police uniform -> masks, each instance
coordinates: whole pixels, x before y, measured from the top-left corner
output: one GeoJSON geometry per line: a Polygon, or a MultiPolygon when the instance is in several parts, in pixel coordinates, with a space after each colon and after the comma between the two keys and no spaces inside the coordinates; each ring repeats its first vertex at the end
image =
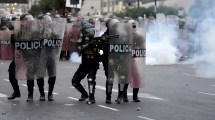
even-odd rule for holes
{"type": "Polygon", "coordinates": [[[85,78],[85,76],[87,76],[89,92],[89,98],[88,103],[91,104],[95,103],[95,96],[94,98],[95,88],[96,82],[95,82],[97,70],[99,69],[99,56],[98,49],[95,44],[91,44],[87,42],[92,42],[93,40],[94,35],[92,35],[88,36],[84,31],[86,30],[84,29],[88,29],[87,26],[93,29],[94,28],[93,25],[89,24],[90,23],[85,23],[85,25],[82,25],[82,32],[83,34],[81,44],[80,42],[79,47],[87,44],[87,47],[81,50],[82,60],[80,65],[79,66],[72,79],[72,85],[82,94],[80,99],[79,100],[79,101],[83,101],[87,99],[88,98],[88,94],[87,92],[81,84],[80,85],[81,80],[85,78]]]}
{"type": "MultiPolygon", "coordinates": [[[[8,98],[8,100],[10,100],[21,97],[20,91],[18,83],[18,81],[15,76],[15,66],[14,57],[11,63],[10,63],[8,71],[9,73],[9,80],[11,84],[14,91],[8,98]]],[[[5,18],[2,18],[1,21],[3,23],[0,25],[1,30],[8,30],[8,27],[4,26],[8,24],[2,24],[4,23],[6,23],[7,22],[5,18]]],[[[14,33],[12,33],[11,36],[11,43],[14,47],[14,33]]],[[[14,49],[13,47],[13,51],[14,53],[14,49]]]]}
{"type": "MultiPolygon", "coordinates": [[[[41,73],[37,74],[44,77],[46,73],[45,71],[47,70],[49,78],[48,79],[49,88],[48,91],[48,101],[54,101],[53,95],[53,91],[56,79],[56,63],[55,58],[56,50],[51,47],[47,46],[43,46],[42,51],[41,49],[42,58],[41,56],[40,66],[39,68],[41,73]]],[[[42,16],[38,19],[44,20],[46,22],[47,26],[44,29],[43,39],[44,38],[51,38],[51,30],[48,25],[47,23],[51,23],[52,19],[48,14],[42,16]]],[[[44,84],[44,79],[43,77],[39,77],[39,79],[37,79],[37,83],[39,88],[40,94],[40,101],[45,101],[44,84]]]]}
{"type": "MultiPolygon", "coordinates": [[[[101,48],[103,51],[102,59],[102,63],[103,65],[106,78],[106,101],[104,101],[108,104],[111,104],[111,99],[113,84],[114,73],[113,70],[114,72],[114,67],[113,65],[109,65],[108,63],[109,61],[109,57],[111,56],[108,56],[109,52],[109,45],[108,41],[103,41],[105,42],[102,42],[101,48]]],[[[108,19],[106,22],[106,26],[107,28],[106,32],[101,36],[109,36],[109,28],[111,25],[117,23],[115,22],[119,22],[115,19],[108,19]]]]}

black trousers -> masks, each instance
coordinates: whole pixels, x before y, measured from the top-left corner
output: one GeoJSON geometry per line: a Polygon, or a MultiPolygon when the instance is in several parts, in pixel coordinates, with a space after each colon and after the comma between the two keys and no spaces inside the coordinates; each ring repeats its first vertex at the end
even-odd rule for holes
{"type": "Polygon", "coordinates": [[[15,76],[15,63],[16,62],[12,61],[9,66],[8,73],[9,71],[9,80],[15,93],[20,92],[19,88],[18,81],[15,76]]]}
{"type": "MultiPolygon", "coordinates": [[[[48,95],[52,95],[52,94],[54,87],[56,79],[56,76],[52,77],[49,77],[48,82],[49,86],[48,95]]],[[[37,79],[37,86],[38,84],[40,94],[42,95],[46,94],[44,92],[44,78],[39,78],[41,79],[37,79]]]]}
{"type": "MultiPolygon", "coordinates": [[[[52,95],[52,94],[54,87],[56,79],[56,77],[49,77],[48,81],[49,87],[48,95],[52,95]]],[[[37,83],[39,90],[39,91],[42,96],[45,95],[44,90],[44,78],[39,78],[41,79],[37,79],[37,83]]],[[[28,95],[31,96],[33,96],[34,86],[34,80],[27,80],[28,91],[28,95]]]]}
{"type": "Polygon", "coordinates": [[[93,64],[80,64],[79,67],[75,73],[72,79],[72,85],[82,94],[87,94],[87,93],[83,86],[82,86],[80,82],[87,76],[88,80],[90,77],[95,85],[96,74],[99,67],[98,68],[99,64],[100,63],[95,63],[93,64]]]}

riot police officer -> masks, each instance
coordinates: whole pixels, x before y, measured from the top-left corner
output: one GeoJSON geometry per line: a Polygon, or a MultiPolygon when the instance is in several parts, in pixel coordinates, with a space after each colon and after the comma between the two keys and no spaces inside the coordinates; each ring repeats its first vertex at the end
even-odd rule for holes
{"type": "MultiPolygon", "coordinates": [[[[40,68],[43,75],[42,75],[43,77],[47,68],[48,76],[49,76],[48,81],[49,86],[48,93],[48,101],[54,101],[53,95],[53,91],[56,79],[56,68],[55,57],[55,53],[54,55],[55,50],[50,47],[44,46],[42,49],[41,54],[44,55],[40,58],[42,59],[40,65],[41,65],[40,68]]],[[[43,15],[38,18],[43,21],[46,24],[43,24],[43,32],[44,32],[42,36],[43,39],[47,39],[51,37],[51,29],[48,27],[51,27],[52,18],[47,14],[43,15]]],[[[42,77],[38,79],[37,78],[37,83],[39,88],[40,94],[40,101],[45,101],[44,83],[44,78],[42,77]]]]}
{"type": "MultiPolygon", "coordinates": [[[[18,83],[18,81],[15,76],[15,66],[14,57],[11,63],[10,63],[8,71],[9,73],[9,80],[12,86],[14,92],[8,97],[8,100],[13,100],[13,99],[21,97],[20,91],[18,83]]],[[[1,19],[1,23],[0,28],[2,31],[9,31],[9,28],[7,27],[8,25],[9,19],[8,21],[6,17],[2,17],[1,19]]],[[[12,31],[11,38],[11,43],[13,47],[14,45],[14,34],[12,31]]],[[[14,53],[14,48],[12,48],[13,50],[14,53]]]]}
{"type": "MultiPolygon", "coordinates": [[[[26,64],[26,73],[27,79],[28,93],[28,97],[26,101],[29,102],[33,102],[34,83],[34,76],[36,75],[38,68],[39,67],[35,67],[38,65],[39,56],[34,57],[36,54],[37,56],[40,51],[41,50],[25,50],[21,51],[24,57],[24,61],[26,64]]],[[[23,22],[29,22],[34,21],[34,19],[32,15],[27,13],[25,13],[20,16],[20,21],[23,22]]],[[[20,32],[17,37],[21,37],[25,36],[25,35],[27,31],[20,31],[20,32]]],[[[27,26],[22,26],[25,27],[29,27],[27,26]]],[[[31,37],[34,35],[30,36],[31,37]]]]}
{"type": "MultiPolygon", "coordinates": [[[[132,48],[133,50],[138,49],[142,49],[144,48],[145,50],[145,41],[143,40],[146,40],[142,38],[136,33],[136,29],[137,25],[136,21],[132,20],[128,20],[128,24],[132,25],[132,43],[133,41],[132,46],[132,48]]],[[[132,78],[131,82],[132,86],[134,84],[136,85],[131,87],[133,87],[133,101],[136,102],[140,102],[139,98],[138,97],[139,87],[142,86],[143,82],[139,82],[143,80],[139,79],[136,78],[140,78],[139,77],[138,73],[134,73],[139,71],[133,70],[135,69],[134,60],[134,56],[131,57],[133,57],[132,64],[132,78]]],[[[127,95],[127,91],[129,84],[124,84],[123,91],[123,100],[124,102],[128,102],[129,101],[127,95]]],[[[144,55],[143,57],[145,57],[144,55]]],[[[141,59],[143,59],[142,57],[141,59]]],[[[144,67],[143,65],[142,67],[144,67]]]]}
{"type": "Polygon", "coordinates": [[[95,102],[95,95],[94,97],[95,92],[95,88],[96,82],[95,83],[96,75],[97,71],[99,67],[99,56],[98,49],[95,45],[93,41],[93,38],[95,34],[94,26],[91,24],[85,21],[84,20],[81,24],[82,30],[82,34],[83,34],[81,43],[80,43],[78,48],[80,51],[81,56],[82,54],[82,61],[74,75],[72,79],[72,84],[81,94],[81,99],[80,97],[79,101],[84,101],[89,97],[87,103],[90,104],[94,104],[95,102]],[[87,91],[84,88],[80,83],[82,79],[84,79],[87,74],[88,85],[89,91],[89,96],[88,95],[87,91]]]}
{"type": "MultiPolygon", "coordinates": [[[[102,63],[104,68],[106,79],[106,101],[104,101],[108,104],[111,104],[111,99],[113,84],[113,79],[114,75],[113,70],[109,70],[108,72],[108,67],[112,68],[112,67],[108,65],[108,61],[109,57],[108,56],[109,50],[109,46],[108,41],[104,41],[102,45],[103,54],[102,57],[102,63]]],[[[120,22],[116,19],[109,19],[107,20],[106,21],[106,26],[107,28],[106,32],[101,36],[109,36],[109,28],[114,24],[120,22]]]]}

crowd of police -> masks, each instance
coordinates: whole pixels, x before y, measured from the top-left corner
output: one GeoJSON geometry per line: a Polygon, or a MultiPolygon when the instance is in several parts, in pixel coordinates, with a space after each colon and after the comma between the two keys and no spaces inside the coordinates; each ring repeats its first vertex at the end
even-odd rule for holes
{"type": "MultiPolygon", "coordinates": [[[[93,19],[85,20],[78,20],[77,23],[81,30],[81,41],[78,42],[78,48],[79,53],[82,57],[81,63],[78,68],[73,77],[71,83],[81,94],[79,101],[83,101],[87,100],[88,104],[95,104],[95,97],[96,75],[99,68],[99,63],[102,62],[104,68],[104,72],[106,77],[106,103],[111,105],[111,97],[114,80],[116,75],[115,76],[114,70],[121,69],[127,69],[122,67],[123,65],[120,66],[116,64],[115,58],[111,59],[110,48],[110,44],[109,40],[117,40],[119,37],[119,35],[111,36],[114,31],[110,34],[110,29],[112,29],[118,24],[122,22],[116,19],[101,19],[100,21],[105,23],[106,31],[99,37],[95,38],[95,23],[93,19]],[[88,88],[88,93],[84,88],[80,82],[87,76],[88,88]],[[103,54],[99,54],[102,49],[103,54]]],[[[132,30],[130,30],[131,40],[131,46],[127,47],[128,51],[126,51],[131,58],[132,56],[131,51],[137,49],[138,55],[134,56],[138,58],[139,51],[145,54],[145,39],[138,37],[136,30],[138,22],[131,20],[127,20],[122,23],[129,25],[132,30]]],[[[127,91],[129,84],[132,80],[124,80],[126,79],[137,79],[138,75],[134,75],[133,70],[135,71],[137,66],[133,65],[134,61],[131,61],[132,66],[130,66],[132,71],[132,77],[130,78],[126,74],[126,72],[122,72],[118,75],[118,79],[125,82],[118,83],[118,96],[115,101],[120,104],[123,101],[128,103],[127,91]]],[[[56,64],[52,57],[45,57],[43,64],[43,69],[47,69],[48,73],[48,82],[49,86],[48,95],[48,101],[53,101],[53,90],[55,85],[56,77],[56,64]]],[[[18,81],[16,77],[16,68],[15,59],[13,59],[9,66],[9,80],[13,88],[14,92],[7,98],[10,100],[21,97],[18,81]]],[[[33,102],[34,80],[35,79],[32,75],[34,71],[31,66],[26,68],[26,75],[28,90],[28,95],[27,102],[33,102]]],[[[32,21],[35,19],[41,19],[50,20],[53,18],[48,14],[41,15],[37,18],[33,18],[33,16],[29,14],[24,14],[20,16],[20,21],[32,21]]],[[[37,77],[37,84],[39,88],[40,96],[39,101],[45,101],[44,82],[44,77],[37,77]]],[[[13,30],[13,22],[8,20],[5,18],[1,18],[1,24],[0,26],[1,30],[13,30]]],[[[133,102],[140,102],[140,99],[138,97],[138,92],[141,85],[136,85],[136,87],[133,86],[133,102]]],[[[48,56],[52,50],[45,47],[41,48],[45,56],[48,56]]],[[[15,47],[16,41],[12,31],[11,42],[15,47]]],[[[24,61],[29,65],[34,64],[33,60],[28,59],[24,61]]],[[[122,61],[117,61],[125,64],[129,64],[123,61],[124,57],[119,59],[122,61]]],[[[142,55],[140,59],[144,59],[145,55],[142,55]]],[[[58,14],[54,17],[60,17],[58,14]]],[[[48,35],[47,32],[43,34],[48,35]]],[[[28,50],[29,53],[33,51],[28,50]]],[[[118,55],[122,57],[124,55],[118,55]]],[[[26,53],[25,54],[30,55],[26,53]]]]}

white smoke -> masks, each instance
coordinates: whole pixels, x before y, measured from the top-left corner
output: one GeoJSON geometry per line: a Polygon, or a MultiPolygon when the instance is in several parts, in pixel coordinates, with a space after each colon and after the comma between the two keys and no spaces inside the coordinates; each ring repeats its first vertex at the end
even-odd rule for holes
{"type": "Polygon", "coordinates": [[[177,52],[178,52],[176,43],[178,38],[178,35],[176,26],[170,25],[168,25],[164,23],[152,23],[154,24],[150,25],[147,31],[146,38],[146,64],[150,65],[167,64],[175,64],[177,61],[177,52]]]}
{"type": "Polygon", "coordinates": [[[193,54],[194,57],[193,58],[190,62],[195,64],[197,69],[196,70],[197,75],[203,77],[211,78],[215,78],[215,6],[215,1],[213,0],[196,0],[194,4],[190,9],[189,14],[196,22],[196,29],[192,39],[194,40],[194,46],[196,50],[198,49],[198,51],[196,51],[193,54]]]}
{"type": "Polygon", "coordinates": [[[81,63],[81,56],[78,56],[80,55],[76,52],[73,52],[70,56],[70,61],[73,62],[77,63],[81,63]]]}

